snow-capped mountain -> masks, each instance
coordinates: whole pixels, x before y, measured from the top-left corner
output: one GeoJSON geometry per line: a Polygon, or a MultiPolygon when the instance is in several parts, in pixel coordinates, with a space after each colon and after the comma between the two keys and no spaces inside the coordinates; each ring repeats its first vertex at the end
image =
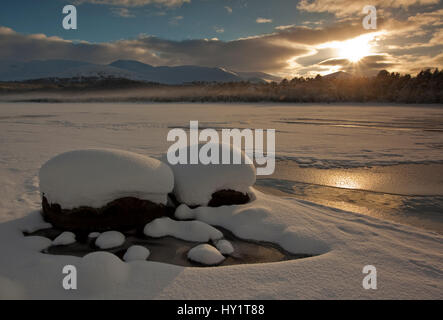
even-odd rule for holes
{"type": "Polygon", "coordinates": [[[110,64],[110,66],[133,72],[142,80],[170,84],[177,84],[198,81],[213,82],[222,82],[241,81],[242,79],[236,74],[221,68],[215,68],[195,66],[177,66],[173,67],[163,66],[156,67],[133,60],[119,60],[110,64]]]}
{"type": "Polygon", "coordinates": [[[136,74],[130,72],[126,70],[117,68],[107,65],[99,65],[85,62],[68,60],[46,60],[44,61],[38,60],[27,62],[22,62],[0,61],[0,81],[16,81],[49,78],[62,78],[85,77],[116,77],[132,79],[136,79],[136,74]]]}
{"type": "Polygon", "coordinates": [[[153,82],[168,84],[179,84],[199,81],[206,82],[222,82],[251,81],[251,77],[255,82],[267,80],[265,76],[259,78],[258,73],[240,73],[232,72],[222,68],[194,66],[160,66],[156,67],[133,60],[118,60],[108,65],[95,64],[86,62],[67,60],[35,60],[27,62],[0,61],[0,81],[17,81],[50,78],[96,77],[101,77],[105,78],[110,77],[153,82]]]}

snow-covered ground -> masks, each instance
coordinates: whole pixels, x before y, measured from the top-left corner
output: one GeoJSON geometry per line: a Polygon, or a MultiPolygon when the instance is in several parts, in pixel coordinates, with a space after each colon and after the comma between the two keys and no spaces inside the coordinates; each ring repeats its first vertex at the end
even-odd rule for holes
{"type": "Polygon", "coordinates": [[[208,224],[222,226],[242,238],[275,242],[290,252],[316,254],[315,257],[275,263],[206,268],[187,268],[147,261],[135,261],[127,263],[108,253],[92,253],[83,258],[42,254],[41,250],[51,245],[51,240],[39,237],[23,237],[22,230],[32,231],[45,226],[38,213],[40,202],[37,173],[41,165],[56,154],[74,149],[97,148],[117,148],[159,158],[169,147],[166,137],[169,128],[187,127],[190,120],[198,120],[201,126],[213,128],[249,128],[276,129],[276,154],[279,159],[292,161],[301,166],[316,169],[346,168],[370,165],[393,165],[401,163],[443,163],[443,136],[441,129],[443,109],[437,106],[348,106],[282,105],[148,104],[0,104],[0,175],[2,182],[0,204],[0,297],[49,298],[264,298],[420,298],[443,299],[443,237],[437,233],[290,198],[264,194],[255,190],[256,200],[247,205],[215,208],[199,208],[187,213],[208,224]],[[63,265],[74,264],[78,269],[78,290],[65,291],[62,286],[63,265]],[[362,286],[364,265],[375,265],[378,276],[378,290],[365,290],[362,286]]]}

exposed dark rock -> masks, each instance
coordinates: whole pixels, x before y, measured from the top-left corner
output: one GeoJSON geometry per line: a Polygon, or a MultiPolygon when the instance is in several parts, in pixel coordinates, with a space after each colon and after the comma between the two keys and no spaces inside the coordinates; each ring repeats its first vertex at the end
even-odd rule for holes
{"type": "Polygon", "coordinates": [[[142,228],[148,223],[157,218],[173,215],[174,209],[161,204],[157,204],[147,200],[143,200],[132,197],[124,197],[113,201],[100,208],[85,207],[81,207],[70,209],[64,209],[57,203],[50,204],[47,199],[43,195],[42,204],[42,215],[46,222],[50,222],[55,228],[72,231],[85,232],[114,230],[123,231],[142,228]]]}
{"type": "Polygon", "coordinates": [[[225,205],[239,205],[248,203],[250,200],[250,198],[248,194],[232,190],[221,190],[212,194],[212,198],[208,204],[209,207],[219,207],[225,205]]]}

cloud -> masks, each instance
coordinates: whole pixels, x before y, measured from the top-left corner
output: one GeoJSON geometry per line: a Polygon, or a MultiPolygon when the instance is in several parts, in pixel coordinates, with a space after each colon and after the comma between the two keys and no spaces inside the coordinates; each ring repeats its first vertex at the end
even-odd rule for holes
{"type": "Polygon", "coordinates": [[[293,74],[297,73],[297,66],[288,62],[313,53],[313,46],[330,41],[340,41],[358,36],[361,32],[361,27],[342,23],[323,28],[293,27],[273,33],[231,41],[197,40],[174,41],[151,36],[142,35],[135,39],[104,43],[74,42],[57,38],[48,37],[44,35],[27,35],[16,33],[8,28],[0,27],[0,41],[2,48],[0,52],[0,59],[32,60],[37,59],[66,59],[79,60],[97,63],[109,63],[118,59],[133,59],[154,65],[198,65],[216,67],[224,67],[228,69],[240,71],[257,71],[293,74]]]}
{"type": "Polygon", "coordinates": [[[105,5],[116,6],[131,7],[135,7],[148,5],[152,4],[159,5],[167,7],[177,7],[181,6],[185,3],[190,3],[192,0],[75,0],[73,4],[78,4],[87,3],[105,5]]]}
{"type": "MultiPolygon", "coordinates": [[[[132,59],[154,65],[197,65],[213,67],[222,67],[237,71],[261,71],[288,77],[323,72],[336,68],[348,70],[355,66],[344,60],[332,60],[338,54],[326,44],[355,38],[369,32],[363,29],[360,21],[349,20],[332,24],[312,27],[308,26],[291,26],[278,27],[272,33],[229,41],[203,39],[176,41],[142,34],[137,38],[103,43],[75,42],[41,34],[28,35],[18,33],[9,28],[0,26],[0,60],[25,60],[66,59],[86,61],[94,63],[109,63],[118,59],[132,59]]],[[[397,71],[409,72],[417,69],[424,65],[440,67],[442,63],[441,58],[435,58],[442,52],[437,43],[441,41],[442,33],[434,31],[428,34],[427,43],[435,43],[435,47],[388,50],[387,44],[373,52],[379,54],[364,58],[359,65],[362,72],[372,72],[380,68],[388,68],[397,71]]],[[[381,24],[385,28],[390,28],[384,37],[390,41],[403,41],[404,37],[392,36],[395,32],[409,28],[407,22],[389,21],[381,24]]],[[[178,16],[171,21],[179,22],[184,17],[178,16]]],[[[422,22],[424,18],[416,18],[422,22]]],[[[387,41],[382,39],[376,43],[387,41]]],[[[222,28],[216,28],[221,32],[222,28]]]]}
{"type": "Polygon", "coordinates": [[[256,23],[261,24],[268,23],[272,23],[273,20],[272,19],[262,18],[260,17],[256,19],[256,23]]]}
{"type": "Polygon", "coordinates": [[[233,11],[234,10],[230,7],[228,6],[223,7],[226,9],[229,14],[231,14],[233,11]]]}
{"type": "Polygon", "coordinates": [[[177,25],[180,23],[178,22],[184,19],[184,17],[182,16],[174,16],[176,17],[172,17],[169,21],[170,24],[173,25],[177,25]]]}
{"type": "Polygon", "coordinates": [[[286,30],[292,28],[296,27],[295,26],[294,24],[292,25],[283,25],[275,27],[276,30],[286,30]]]}
{"type": "Polygon", "coordinates": [[[224,33],[225,29],[224,31],[224,28],[220,27],[214,27],[214,30],[218,33],[224,33]]]}
{"type": "Polygon", "coordinates": [[[407,9],[412,6],[417,5],[433,5],[438,4],[441,0],[388,0],[390,1],[382,0],[327,0],[301,0],[297,6],[299,10],[311,12],[329,12],[334,14],[338,17],[342,17],[357,13],[361,13],[363,9],[366,5],[372,5],[379,9],[398,8],[407,9]]]}
{"type": "Polygon", "coordinates": [[[131,18],[136,16],[132,13],[131,13],[129,9],[125,8],[111,8],[111,10],[115,16],[116,15],[125,18],[131,18]]]}

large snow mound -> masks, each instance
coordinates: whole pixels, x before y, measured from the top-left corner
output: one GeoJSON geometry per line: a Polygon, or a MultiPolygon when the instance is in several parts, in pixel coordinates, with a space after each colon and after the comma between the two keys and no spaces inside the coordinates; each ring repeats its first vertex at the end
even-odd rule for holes
{"type": "Polygon", "coordinates": [[[170,236],[187,241],[204,242],[221,239],[223,235],[219,230],[201,221],[176,221],[167,217],[157,219],[147,224],[144,229],[144,234],[151,237],[159,237],[170,236]]]}
{"type": "Polygon", "coordinates": [[[250,191],[249,187],[255,183],[256,179],[256,172],[252,160],[243,152],[239,149],[231,145],[210,143],[206,144],[193,145],[180,149],[179,152],[185,152],[188,159],[188,164],[177,164],[171,165],[167,158],[166,154],[162,160],[169,164],[174,173],[174,193],[178,201],[190,205],[207,205],[210,200],[213,193],[222,190],[232,190],[246,193],[250,191]],[[212,147],[219,149],[218,160],[218,164],[202,164],[199,160],[199,164],[190,164],[190,153],[193,147],[198,147],[199,153],[208,150],[212,147]],[[230,154],[231,164],[223,164],[222,159],[223,152],[230,154]],[[237,156],[240,160],[240,164],[233,164],[233,160],[237,156]]]}
{"type": "Polygon", "coordinates": [[[225,258],[216,248],[208,244],[201,244],[197,246],[188,251],[188,258],[193,261],[196,262],[207,265],[215,265],[221,263],[225,258]]]}
{"type": "Polygon", "coordinates": [[[174,179],[172,172],[168,166],[158,160],[130,152],[111,149],[88,149],[67,152],[56,156],[45,163],[41,168],[39,174],[41,192],[47,199],[49,203],[59,203],[63,209],[70,209],[81,206],[100,207],[115,199],[130,196],[158,203],[167,204],[167,195],[173,188],[174,179]]]}

